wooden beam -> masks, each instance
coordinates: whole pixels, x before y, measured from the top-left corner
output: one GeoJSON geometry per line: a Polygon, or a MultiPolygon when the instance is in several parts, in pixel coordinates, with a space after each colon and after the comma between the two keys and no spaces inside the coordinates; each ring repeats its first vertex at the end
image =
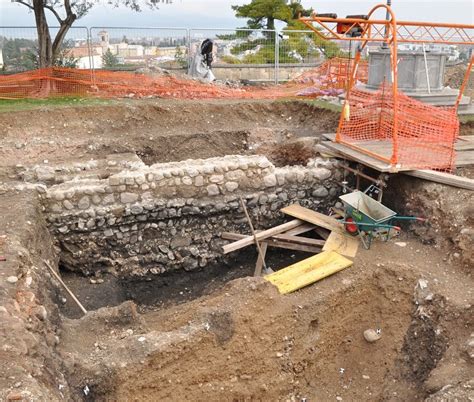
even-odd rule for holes
{"type": "Polygon", "coordinates": [[[87,311],[74,294],[64,282],[57,272],[54,269],[49,263],[48,261],[44,261],[45,264],[50,271],[57,280],[64,288],[83,313],[85,316],[87,313],[87,311]]]}
{"type": "Polygon", "coordinates": [[[259,253],[256,264],[254,274],[254,276],[261,276],[267,250],[268,245],[269,244],[265,242],[261,242],[260,245],[259,253]]]}
{"type": "Polygon", "coordinates": [[[243,209],[251,230],[252,235],[254,239],[256,247],[258,251],[259,257],[258,259],[254,276],[261,276],[262,269],[262,265],[267,271],[267,267],[265,261],[266,248],[265,246],[265,251],[262,251],[262,249],[260,245],[256,236],[256,233],[254,229],[253,224],[249,215],[245,204],[242,197],[240,197],[240,202],[243,209]]]}
{"type": "Polygon", "coordinates": [[[301,206],[298,204],[294,204],[289,206],[282,209],[281,210],[283,213],[294,217],[306,222],[309,222],[315,225],[322,227],[331,231],[343,231],[343,225],[333,218],[301,206]]]}
{"type": "MultiPolygon", "coordinates": [[[[316,254],[320,252],[322,248],[321,246],[306,245],[286,242],[285,241],[277,240],[272,237],[261,241],[261,244],[267,243],[268,247],[272,247],[286,249],[297,251],[307,252],[309,253],[316,254]]],[[[223,239],[232,240],[238,240],[248,237],[245,235],[228,232],[224,232],[220,235],[223,239]]]]}
{"type": "Polygon", "coordinates": [[[279,234],[281,235],[276,235],[271,237],[271,239],[281,240],[290,243],[306,245],[315,246],[324,246],[325,242],[325,240],[314,239],[305,237],[288,235],[286,234],[279,234]]]}
{"type": "Polygon", "coordinates": [[[255,242],[255,239],[258,241],[271,237],[271,236],[285,232],[288,230],[295,228],[303,224],[304,222],[298,219],[295,219],[286,223],[260,232],[256,234],[255,238],[253,236],[248,236],[242,239],[230,244],[223,246],[223,253],[226,254],[237,250],[250,245],[255,242]]]}
{"type": "Polygon", "coordinates": [[[317,228],[316,226],[310,223],[303,223],[302,225],[290,230],[286,231],[284,234],[288,235],[292,235],[296,236],[300,234],[302,234],[315,229],[317,228]]]}
{"type": "Polygon", "coordinates": [[[322,248],[321,246],[314,246],[298,244],[284,242],[275,240],[271,238],[264,241],[267,242],[268,246],[273,247],[296,251],[305,252],[313,254],[317,254],[321,252],[322,248]]]}
{"type": "Polygon", "coordinates": [[[321,228],[316,226],[315,231],[321,238],[326,240],[329,236],[331,232],[326,229],[321,228]]]}
{"type": "Polygon", "coordinates": [[[451,186],[470,190],[474,190],[474,180],[465,177],[457,176],[452,174],[430,170],[413,170],[403,172],[403,174],[427,180],[438,183],[445,184],[451,186]]]}

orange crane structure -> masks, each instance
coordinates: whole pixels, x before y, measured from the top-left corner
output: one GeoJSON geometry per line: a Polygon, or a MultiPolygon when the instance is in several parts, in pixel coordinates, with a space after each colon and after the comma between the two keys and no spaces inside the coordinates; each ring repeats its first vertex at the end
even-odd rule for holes
{"type": "Polygon", "coordinates": [[[339,41],[355,41],[359,44],[354,59],[350,61],[350,75],[347,81],[346,96],[337,131],[335,141],[378,160],[389,164],[391,171],[407,170],[425,168],[441,170],[452,170],[455,166],[455,155],[454,146],[459,130],[459,121],[457,117],[457,109],[473,66],[474,54],[471,58],[456,102],[453,107],[440,108],[425,104],[408,97],[398,90],[398,45],[402,43],[428,43],[460,45],[474,45],[474,25],[426,22],[398,21],[391,7],[384,4],[378,4],[366,15],[339,18],[334,14],[314,14],[298,19],[323,39],[339,41]],[[391,85],[382,84],[381,90],[371,92],[355,87],[358,68],[361,61],[362,50],[370,43],[379,43],[390,50],[390,63],[391,85]],[[378,11],[386,11],[387,19],[375,19],[374,14],[378,11]]]}

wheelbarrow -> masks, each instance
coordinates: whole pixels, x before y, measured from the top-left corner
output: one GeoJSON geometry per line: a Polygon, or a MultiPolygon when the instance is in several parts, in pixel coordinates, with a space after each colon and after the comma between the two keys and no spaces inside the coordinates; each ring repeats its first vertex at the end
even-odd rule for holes
{"type": "Polygon", "coordinates": [[[395,221],[427,221],[423,218],[411,216],[400,216],[395,212],[390,209],[361,191],[356,191],[339,197],[344,206],[344,219],[343,223],[347,232],[351,235],[355,236],[359,235],[363,244],[366,249],[370,249],[373,238],[380,237],[383,241],[387,241],[400,233],[401,227],[394,225],[395,221]]]}

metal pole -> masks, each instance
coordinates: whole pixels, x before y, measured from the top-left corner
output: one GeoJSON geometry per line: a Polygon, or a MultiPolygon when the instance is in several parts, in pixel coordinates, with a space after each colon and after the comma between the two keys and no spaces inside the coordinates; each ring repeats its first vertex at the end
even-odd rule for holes
{"type": "Polygon", "coordinates": [[[191,67],[192,62],[191,47],[191,30],[189,29],[187,29],[187,39],[188,55],[187,59],[188,63],[187,68],[187,73],[189,76],[191,67]]]}
{"type": "Polygon", "coordinates": [[[428,67],[426,54],[425,43],[423,42],[422,46],[423,50],[424,60],[425,70],[427,85],[428,93],[431,94],[431,90],[430,86],[429,75],[428,67]]]}
{"type": "MultiPolygon", "coordinates": [[[[390,17],[390,14],[388,8],[386,11],[386,18],[385,16],[386,21],[389,21],[390,17]]],[[[388,27],[386,24],[385,29],[385,38],[388,39],[388,27]]],[[[385,41],[382,45],[382,49],[387,49],[388,47],[387,43],[385,41]]],[[[387,0],[386,6],[391,7],[392,2],[391,0],[387,0]]]]}
{"type": "Polygon", "coordinates": [[[91,28],[87,28],[87,34],[88,40],[87,38],[88,45],[89,59],[91,74],[91,80],[94,86],[95,86],[95,72],[94,57],[93,52],[92,41],[91,28]]]}
{"type": "Polygon", "coordinates": [[[277,84],[279,83],[279,43],[280,45],[279,35],[277,31],[275,29],[274,33],[275,41],[275,54],[274,71],[274,75],[275,75],[274,79],[274,83],[277,84]]]}

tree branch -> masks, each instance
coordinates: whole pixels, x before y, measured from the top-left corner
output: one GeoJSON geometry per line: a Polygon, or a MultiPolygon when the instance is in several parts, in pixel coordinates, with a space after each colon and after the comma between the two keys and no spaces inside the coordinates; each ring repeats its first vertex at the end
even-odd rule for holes
{"type": "Polygon", "coordinates": [[[32,10],[34,10],[34,7],[27,3],[27,2],[20,0],[14,0],[14,2],[24,5],[32,10]]]}
{"type": "Polygon", "coordinates": [[[55,10],[53,6],[48,5],[44,4],[44,8],[45,8],[51,11],[54,15],[60,24],[64,23],[60,16],[58,12],[55,10]]]}
{"type": "Polygon", "coordinates": [[[72,8],[71,10],[70,0],[64,0],[64,6],[66,11],[66,15],[68,16],[72,14],[72,8]]]}

